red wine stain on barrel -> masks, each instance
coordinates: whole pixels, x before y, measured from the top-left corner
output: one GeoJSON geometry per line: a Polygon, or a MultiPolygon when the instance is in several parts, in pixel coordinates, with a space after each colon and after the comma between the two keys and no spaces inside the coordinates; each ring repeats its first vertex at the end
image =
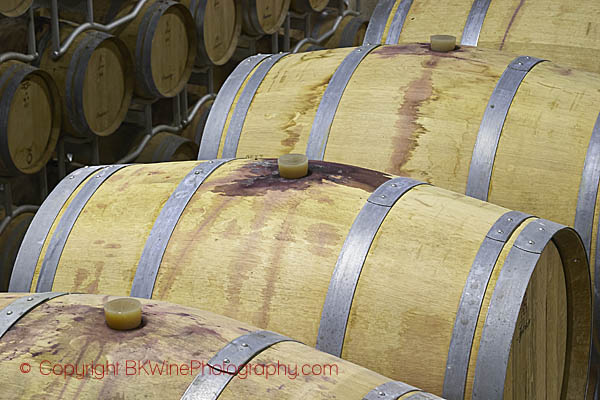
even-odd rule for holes
{"type": "Polygon", "coordinates": [[[238,177],[230,180],[226,183],[213,187],[212,192],[228,196],[263,196],[270,195],[274,192],[284,192],[290,190],[304,190],[312,186],[328,182],[350,187],[358,188],[371,193],[379,186],[391,178],[388,174],[358,167],[319,161],[309,161],[309,173],[306,177],[298,179],[287,179],[280,177],[278,172],[277,161],[272,159],[267,159],[243,164],[236,173],[238,177]]]}
{"type": "Polygon", "coordinates": [[[393,139],[393,149],[390,162],[391,164],[391,171],[396,174],[405,175],[406,173],[403,169],[404,165],[410,160],[411,153],[415,150],[418,145],[418,137],[426,132],[426,128],[419,123],[421,105],[432,99],[433,93],[432,73],[437,63],[437,59],[434,57],[426,62],[425,61],[421,76],[409,83],[408,87],[403,89],[404,96],[401,105],[398,110],[398,118],[396,121],[395,126],[397,133],[393,139]]]}

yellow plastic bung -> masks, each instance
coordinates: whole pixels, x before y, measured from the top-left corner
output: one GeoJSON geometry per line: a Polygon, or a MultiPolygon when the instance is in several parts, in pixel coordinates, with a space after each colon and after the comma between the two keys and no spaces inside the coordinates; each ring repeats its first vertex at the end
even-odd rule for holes
{"type": "Polygon", "coordinates": [[[456,47],[456,37],[449,35],[433,35],[430,37],[431,49],[433,51],[444,52],[453,51],[456,47]]]}
{"type": "Polygon", "coordinates": [[[106,321],[109,327],[116,330],[128,330],[137,328],[141,323],[142,316],[141,307],[142,307],[140,301],[132,298],[120,298],[109,301],[104,306],[104,308],[106,321]]]}
{"type": "Polygon", "coordinates": [[[279,173],[281,177],[289,179],[295,179],[305,177],[308,173],[308,159],[306,155],[302,154],[286,154],[279,157],[278,162],[279,173]]]}

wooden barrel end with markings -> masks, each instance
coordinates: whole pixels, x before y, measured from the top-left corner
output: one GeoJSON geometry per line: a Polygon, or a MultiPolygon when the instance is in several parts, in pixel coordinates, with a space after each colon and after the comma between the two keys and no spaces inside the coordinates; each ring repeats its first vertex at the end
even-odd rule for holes
{"type": "Polygon", "coordinates": [[[61,112],[59,92],[56,83],[48,73],[40,69],[15,61],[9,61],[0,65],[0,139],[2,143],[0,147],[0,176],[12,176],[20,174],[33,174],[41,170],[49,160],[56,147],[60,133],[61,119],[61,112]]]}
{"type": "Polygon", "coordinates": [[[242,26],[245,33],[251,36],[269,35],[277,32],[284,22],[290,5],[290,0],[241,0],[243,16],[242,17],[242,26]]]}
{"type": "MultiPolygon", "coordinates": [[[[133,93],[134,81],[132,60],[124,43],[117,37],[97,31],[89,31],[77,37],[67,53],[57,59],[53,59],[50,32],[41,38],[41,52],[40,67],[52,75],[58,83],[63,105],[63,129],[70,134],[77,136],[86,136],[90,135],[107,136],[115,132],[125,118],[133,93]]],[[[61,37],[64,41],[73,28],[61,24],[61,37]]]]}

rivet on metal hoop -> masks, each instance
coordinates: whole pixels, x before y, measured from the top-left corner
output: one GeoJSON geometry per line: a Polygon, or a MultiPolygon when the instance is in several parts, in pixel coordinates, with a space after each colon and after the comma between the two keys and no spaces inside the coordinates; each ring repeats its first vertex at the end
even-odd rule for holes
{"type": "Polygon", "coordinates": [[[13,313],[14,312],[10,310],[6,312],[6,315],[12,315],[13,313]]]}

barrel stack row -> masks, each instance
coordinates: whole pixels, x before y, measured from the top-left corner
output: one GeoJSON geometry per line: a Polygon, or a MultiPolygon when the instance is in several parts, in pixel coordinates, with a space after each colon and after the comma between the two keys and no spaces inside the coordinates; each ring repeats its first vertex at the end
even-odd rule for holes
{"type": "MultiPolygon", "coordinates": [[[[147,317],[144,327],[116,335],[103,324],[100,307],[110,298],[79,294],[51,299],[22,319],[0,341],[0,354],[11,354],[12,374],[20,363],[78,358],[81,344],[102,343],[111,360],[119,359],[119,347],[139,338],[162,344],[151,355],[140,349],[142,359],[196,356],[228,363],[255,340],[275,353],[252,353],[257,361],[300,360],[312,363],[337,362],[347,369],[338,376],[296,381],[234,380],[204,398],[298,398],[342,398],[551,399],[593,399],[598,389],[598,279],[598,183],[600,179],[600,78],[569,45],[543,46],[546,36],[520,32],[536,24],[538,31],[568,29],[569,7],[552,0],[509,3],[467,2],[461,44],[448,52],[433,51],[427,41],[432,33],[455,33],[459,0],[443,8],[424,2],[382,0],[374,11],[362,46],[292,54],[255,55],[241,62],[225,82],[208,113],[197,161],[155,164],[93,166],[74,171],[56,187],[35,216],[21,246],[10,281],[8,300],[25,302],[55,291],[137,297],[144,300],[147,317]],[[300,152],[308,157],[308,174],[295,180],[282,177],[275,157],[300,152]],[[55,327],[69,326],[69,339],[52,332],[40,332],[39,343],[16,339],[43,325],[46,312],[55,327]],[[76,325],[79,306],[95,317],[93,339],[76,325]],[[499,31],[500,19],[508,24],[499,49],[487,44],[485,31],[499,31]],[[202,348],[170,342],[189,333],[204,335],[202,348]],[[290,337],[346,362],[306,348],[284,349],[290,337]],[[419,26],[424,37],[396,44],[419,26]],[[224,317],[175,306],[170,303],[212,311],[224,317]],[[508,52],[516,39],[521,54],[508,52]],[[401,381],[425,390],[406,389],[401,381]],[[482,40],[468,43],[474,32],[482,40]]],[[[108,387],[86,381],[87,388],[62,380],[54,388],[44,376],[27,375],[27,384],[18,383],[14,375],[1,378],[16,393],[58,390],[95,398],[108,387]]],[[[197,376],[191,386],[189,377],[145,390],[155,393],[169,387],[177,397],[218,383],[197,376]]],[[[583,1],[581,22],[600,16],[597,4],[583,1]]],[[[597,35],[592,24],[585,35],[597,35]]]]}

